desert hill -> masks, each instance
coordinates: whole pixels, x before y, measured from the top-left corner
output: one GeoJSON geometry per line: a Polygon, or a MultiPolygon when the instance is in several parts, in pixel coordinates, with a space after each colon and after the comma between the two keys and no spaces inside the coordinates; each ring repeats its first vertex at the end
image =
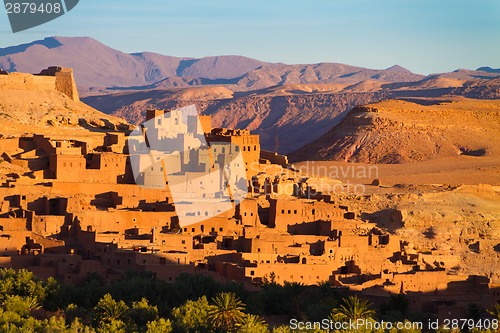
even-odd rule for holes
{"type": "Polygon", "coordinates": [[[500,144],[500,100],[476,100],[459,98],[454,100],[433,105],[422,105],[400,100],[390,100],[354,108],[340,123],[332,128],[323,136],[292,153],[290,157],[293,161],[308,160],[329,160],[368,163],[401,163],[428,160],[441,157],[463,155],[478,156],[498,156],[500,144]]]}
{"type": "MultiPolygon", "coordinates": [[[[88,135],[92,132],[97,132],[113,130],[128,130],[129,126],[124,120],[105,114],[87,105],[79,100],[77,94],[73,97],[57,88],[55,76],[35,76],[23,73],[12,73],[8,75],[0,75],[0,121],[1,135],[5,137],[22,135],[24,133],[32,134],[57,135],[71,134],[88,135]]],[[[67,74],[69,82],[73,81],[71,74],[67,74]]]]}
{"type": "Polygon", "coordinates": [[[250,129],[261,135],[261,142],[265,150],[275,150],[277,135],[279,142],[278,149],[279,153],[289,153],[318,138],[341,120],[347,111],[356,106],[392,98],[403,99],[454,98],[461,95],[474,98],[500,98],[500,79],[478,79],[474,81],[465,81],[467,78],[460,74],[460,78],[433,76],[409,83],[387,83],[370,79],[353,84],[329,83],[304,83],[280,85],[249,91],[232,92],[231,87],[225,86],[181,87],[173,89],[159,88],[148,90],[125,91],[111,94],[83,97],[84,102],[108,114],[123,118],[132,123],[139,123],[144,120],[146,108],[168,109],[193,104],[197,106],[198,110],[213,115],[213,126],[223,126],[250,129]]]}

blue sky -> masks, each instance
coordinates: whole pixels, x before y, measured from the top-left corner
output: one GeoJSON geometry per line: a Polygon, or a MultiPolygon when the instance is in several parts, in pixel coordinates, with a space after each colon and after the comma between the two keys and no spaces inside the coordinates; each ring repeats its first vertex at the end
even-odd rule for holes
{"type": "Polygon", "coordinates": [[[416,72],[426,74],[464,68],[474,69],[480,66],[500,67],[500,0],[314,0],[306,1],[284,0],[251,1],[229,0],[148,0],[140,1],[118,0],[80,0],[79,5],[69,13],[51,22],[24,32],[12,34],[5,11],[0,12],[0,47],[15,45],[50,36],[90,36],[114,48],[127,52],[151,51],[169,55],[197,57],[212,55],[236,54],[273,62],[298,63],[336,62],[373,68],[385,68],[398,64],[416,72]]]}

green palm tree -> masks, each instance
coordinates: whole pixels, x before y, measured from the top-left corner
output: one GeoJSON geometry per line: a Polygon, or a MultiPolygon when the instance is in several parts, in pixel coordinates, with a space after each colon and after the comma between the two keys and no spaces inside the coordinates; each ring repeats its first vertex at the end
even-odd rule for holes
{"type": "Polygon", "coordinates": [[[284,282],[284,289],[287,294],[290,298],[291,302],[291,309],[292,313],[289,314],[297,318],[302,318],[303,314],[300,306],[300,302],[303,295],[306,289],[305,284],[298,282],[284,282]]]}
{"type": "Polygon", "coordinates": [[[494,317],[494,318],[499,320],[500,322],[500,303],[496,303],[492,310],[488,310],[488,313],[494,317]]]}
{"type": "Polygon", "coordinates": [[[237,333],[268,333],[269,331],[267,325],[264,320],[260,317],[256,315],[250,314],[246,314],[248,315],[245,315],[238,327],[237,333]]]}
{"type": "Polygon", "coordinates": [[[100,322],[110,323],[118,320],[122,320],[129,309],[127,305],[121,300],[117,302],[112,297],[109,293],[101,298],[98,303],[94,309],[94,311],[97,321],[100,322]]]}
{"type": "Polygon", "coordinates": [[[342,302],[338,308],[333,309],[330,315],[330,319],[337,321],[341,321],[348,320],[356,321],[358,319],[366,319],[371,318],[375,315],[375,311],[370,308],[370,304],[368,300],[360,298],[356,296],[350,296],[346,299],[347,298],[342,299],[342,302]]]}
{"type": "Polygon", "coordinates": [[[210,306],[208,313],[208,319],[211,324],[216,330],[220,330],[224,332],[233,332],[236,326],[243,321],[245,307],[244,303],[232,292],[224,292],[216,295],[214,299],[212,300],[214,304],[210,306]]]}

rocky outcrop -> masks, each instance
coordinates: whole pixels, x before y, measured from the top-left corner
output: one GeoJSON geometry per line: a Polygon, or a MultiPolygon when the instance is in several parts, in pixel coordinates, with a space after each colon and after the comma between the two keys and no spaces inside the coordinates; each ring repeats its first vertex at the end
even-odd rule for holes
{"type": "Polygon", "coordinates": [[[189,99],[179,100],[179,93],[174,94],[170,91],[151,91],[146,94],[142,92],[85,98],[85,102],[102,111],[127,120],[132,123],[141,123],[145,118],[145,112],[148,108],[169,109],[195,104],[199,112],[212,116],[212,126],[217,127],[223,127],[248,129],[255,133],[260,135],[262,149],[274,151],[278,141],[278,152],[286,154],[319,137],[341,120],[345,113],[357,105],[379,101],[388,98],[385,92],[369,93],[306,94],[280,96],[251,95],[229,98],[211,100],[203,99],[189,99]]]}
{"type": "Polygon", "coordinates": [[[403,101],[390,100],[375,104],[354,108],[342,122],[332,128],[324,135],[289,155],[291,162],[307,160],[329,160],[368,163],[401,163],[426,160],[440,157],[462,155],[476,156],[493,155],[498,149],[498,140],[493,133],[500,133],[500,107],[496,101],[463,100],[426,106],[403,101]]]}

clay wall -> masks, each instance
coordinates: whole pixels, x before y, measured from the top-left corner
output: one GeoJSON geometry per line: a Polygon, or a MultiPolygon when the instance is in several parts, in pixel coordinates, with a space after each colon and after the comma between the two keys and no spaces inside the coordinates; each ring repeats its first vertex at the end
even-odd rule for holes
{"type": "Polygon", "coordinates": [[[43,236],[50,236],[61,232],[61,228],[64,224],[65,220],[65,216],[41,215],[43,216],[33,216],[32,225],[32,230],[33,232],[43,236]]]}
{"type": "Polygon", "coordinates": [[[15,231],[1,232],[0,230],[0,243],[1,241],[0,250],[0,255],[11,255],[16,254],[20,251],[22,247],[26,242],[26,238],[31,236],[31,231],[15,231]]]}
{"type": "Polygon", "coordinates": [[[20,143],[20,139],[18,138],[4,138],[0,139],[0,158],[3,153],[11,154],[16,152],[19,148],[20,143]]]}
{"type": "Polygon", "coordinates": [[[260,225],[260,220],[258,214],[258,205],[257,200],[249,199],[244,199],[236,208],[236,217],[241,220],[242,224],[246,226],[253,226],[255,227],[260,225]]]}
{"type": "Polygon", "coordinates": [[[201,222],[191,224],[186,226],[182,228],[183,233],[189,235],[194,235],[201,234],[210,235],[208,234],[216,235],[220,234],[224,235],[233,233],[238,231],[240,226],[236,225],[235,220],[228,218],[235,213],[230,211],[226,213],[224,213],[220,216],[213,217],[208,219],[201,222]]]}
{"type": "Polygon", "coordinates": [[[284,231],[288,230],[288,226],[291,224],[299,224],[303,222],[311,222],[321,220],[342,221],[345,211],[337,206],[323,202],[295,199],[279,198],[277,199],[270,199],[269,222],[269,226],[284,231]]]}
{"type": "Polygon", "coordinates": [[[57,68],[53,67],[52,70],[44,70],[41,75],[35,75],[24,73],[20,73],[14,72],[7,75],[0,75],[0,90],[15,90],[38,91],[57,91],[64,94],[74,101],[79,101],[78,91],[74,79],[72,69],[66,68],[57,68]]]}
{"type": "Polygon", "coordinates": [[[288,157],[285,155],[280,155],[277,153],[264,150],[260,150],[260,158],[268,161],[272,164],[275,164],[280,165],[284,167],[288,165],[288,157]]]}
{"type": "MultiPolygon", "coordinates": [[[[172,212],[152,212],[130,211],[116,210],[118,211],[86,211],[78,212],[74,214],[78,220],[82,230],[102,232],[118,232],[118,235],[114,236],[114,238],[119,238],[118,236],[125,233],[125,231],[140,226],[144,228],[150,228],[157,227],[160,231],[164,227],[171,225],[171,219],[175,214],[172,212]]],[[[100,234],[99,237],[105,237],[104,235],[100,234]]]]}
{"type": "Polygon", "coordinates": [[[39,91],[56,91],[56,78],[52,76],[36,76],[31,74],[14,72],[7,75],[0,75],[0,90],[16,90],[39,91]]]}
{"type": "Polygon", "coordinates": [[[300,264],[260,264],[255,267],[245,267],[245,277],[253,279],[260,280],[265,277],[269,278],[271,272],[274,272],[276,282],[282,284],[286,281],[289,282],[298,282],[306,284],[317,284],[320,282],[328,281],[332,272],[332,267],[328,265],[300,264]]]}

